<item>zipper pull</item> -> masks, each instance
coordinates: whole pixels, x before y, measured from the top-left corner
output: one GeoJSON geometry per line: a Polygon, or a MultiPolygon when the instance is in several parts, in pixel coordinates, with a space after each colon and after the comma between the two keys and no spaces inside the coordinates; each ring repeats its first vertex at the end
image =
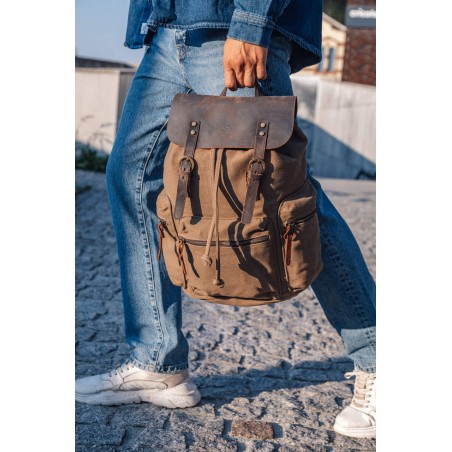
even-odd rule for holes
{"type": "Polygon", "coordinates": [[[295,232],[294,230],[293,223],[289,221],[286,224],[286,229],[284,233],[283,237],[285,240],[285,262],[286,266],[289,266],[291,262],[291,257],[292,243],[295,236],[295,232]]]}
{"type": "Polygon", "coordinates": [[[159,262],[161,258],[161,257],[163,241],[163,238],[165,238],[164,231],[164,226],[165,222],[162,220],[160,220],[158,226],[160,239],[159,240],[159,246],[157,258],[159,262]]]}
{"type": "Polygon", "coordinates": [[[181,266],[184,279],[184,287],[186,290],[187,286],[187,278],[186,280],[187,273],[183,255],[185,246],[185,242],[184,239],[178,239],[177,254],[180,267],[181,266]]]}

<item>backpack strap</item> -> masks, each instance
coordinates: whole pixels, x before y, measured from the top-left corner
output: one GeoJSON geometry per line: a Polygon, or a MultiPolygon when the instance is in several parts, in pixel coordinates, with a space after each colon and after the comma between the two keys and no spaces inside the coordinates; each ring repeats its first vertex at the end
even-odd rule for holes
{"type": "Polygon", "coordinates": [[[249,167],[246,175],[247,185],[248,185],[242,214],[241,221],[244,224],[250,223],[253,214],[255,202],[258,194],[260,180],[265,170],[265,164],[264,160],[267,141],[269,124],[268,121],[258,121],[255,138],[254,152],[252,160],[249,163],[249,167]]]}
{"type": "Polygon", "coordinates": [[[187,196],[189,196],[189,187],[190,177],[194,167],[194,154],[199,134],[200,121],[191,121],[189,127],[189,131],[187,136],[184,154],[179,161],[178,184],[174,212],[174,218],[178,220],[182,217],[187,196]]]}

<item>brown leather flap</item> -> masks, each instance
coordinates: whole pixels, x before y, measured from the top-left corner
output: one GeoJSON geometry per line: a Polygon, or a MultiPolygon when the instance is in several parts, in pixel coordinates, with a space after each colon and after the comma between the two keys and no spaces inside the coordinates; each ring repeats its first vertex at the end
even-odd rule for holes
{"type": "Polygon", "coordinates": [[[175,144],[185,146],[191,121],[201,121],[197,148],[254,148],[257,121],[269,121],[267,149],[275,149],[284,145],[290,138],[293,131],[296,114],[296,96],[227,97],[190,94],[177,94],[174,98],[171,108],[167,131],[168,139],[175,144]]]}

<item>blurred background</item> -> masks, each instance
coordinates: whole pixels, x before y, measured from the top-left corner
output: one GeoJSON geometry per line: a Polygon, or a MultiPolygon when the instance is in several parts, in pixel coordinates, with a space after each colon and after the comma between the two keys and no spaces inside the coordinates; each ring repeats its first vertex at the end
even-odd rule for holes
{"type": "MultiPolygon", "coordinates": [[[[293,89],[298,98],[298,122],[309,139],[308,158],[313,174],[320,177],[352,179],[376,179],[376,127],[375,123],[376,41],[376,0],[324,0],[324,9],[322,31],[322,62],[292,75],[293,89]]],[[[76,168],[103,171],[114,140],[125,97],[144,50],[131,50],[123,47],[129,0],[76,0],[76,43],[75,66],[76,105],[75,118],[76,168]]]]}

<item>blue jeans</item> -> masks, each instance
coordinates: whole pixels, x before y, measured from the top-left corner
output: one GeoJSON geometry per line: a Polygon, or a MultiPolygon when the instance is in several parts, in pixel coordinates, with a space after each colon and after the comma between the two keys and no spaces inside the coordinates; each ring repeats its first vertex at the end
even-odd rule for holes
{"type": "MultiPolygon", "coordinates": [[[[157,261],[158,240],[156,208],[156,198],[162,188],[163,164],[169,142],[165,131],[174,94],[192,92],[200,94],[219,95],[224,86],[222,57],[226,30],[179,30],[159,28],[146,52],[133,80],[123,110],[117,135],[107,168],[107,186],[118,247],[127,342],[133,347],[131,359],[139,367],[145,370],[167,373],[178,372],[188,367],[188,343],[181,330],[182,317],[180,288],[173,285],[169,279],[163,260],[157,261]]],[[[348,354],[360,370],[375,372],[375,285],[351,231],[329,200],[316,180],[309,176],[317,191],[318,209],[321,234],[324,268],[312,287],[328,319],[343,338],[348,354]]],[[[272,39],[268,54],[267,79],[260,84],[265,95],[292,95],[289,60],[291,52],[290,40],[276,34],[272,39]]],[[[243,89],[231,95],[254,95],[254,89],[243,89]]]]}

